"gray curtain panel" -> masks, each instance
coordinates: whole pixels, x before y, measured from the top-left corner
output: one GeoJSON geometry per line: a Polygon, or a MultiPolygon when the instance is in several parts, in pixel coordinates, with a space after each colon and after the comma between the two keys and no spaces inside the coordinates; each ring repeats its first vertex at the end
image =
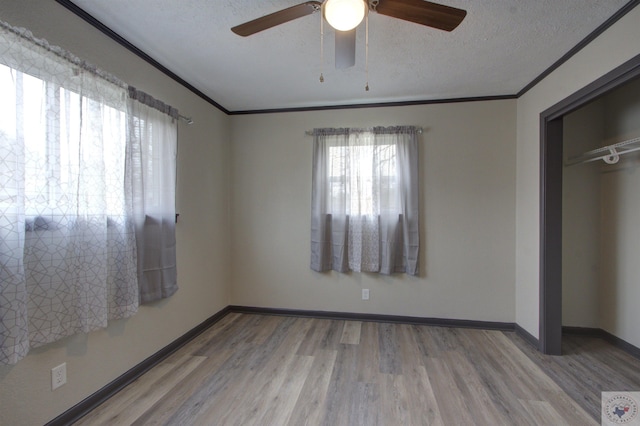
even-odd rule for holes
{"type": "Polygon", "coordinates": [[[177,277],[175,225],[175,196],[177,141],[177,110],[165,106],[159,101],[130,87],[129,91],[128,118],[128,146],[130,163],[127,168],[133,187],[133,215],[135,223],[140,303],[147,303],[173,295],[178,290],[177,277]]]}
{"type": "Polygon", "coordinates": [[[151,216],[146,215],[142,226],[136,227],[136,233],[138,260],[138,281],[140,296],[140,303],[146,303],[171,296],[178,290],[177,279],[176,254],[175,223],[174,217],[151,216]]]}
{"type": "Polygon", "coordinates": [[[369,130],[355,129],[314,129],[312,183],[311,248],[311,269],[319,272],[333,270],[341,272],[356,271],[376,272],[387,274],[404,272],[410,275],[418,275],[419,231],[418,141],[418,129],[411,126],[396,127],[377,127],[369,130]]]}

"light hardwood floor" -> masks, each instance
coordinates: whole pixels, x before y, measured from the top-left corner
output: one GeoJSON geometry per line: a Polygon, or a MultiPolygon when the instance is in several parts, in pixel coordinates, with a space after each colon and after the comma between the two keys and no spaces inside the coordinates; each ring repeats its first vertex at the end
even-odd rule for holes
{"type": "Polygon", "coordinates": [[[600,416],[600,390],[640,390],[640,361],[598,339],[579,337],[565,338],[566,357],[550,357],[539,354],[512,332],[493,331],[398,324],[317,319],[231,313],[174,354],[82,419],[77,425],[456,425],[598,425],[600,416]]]}

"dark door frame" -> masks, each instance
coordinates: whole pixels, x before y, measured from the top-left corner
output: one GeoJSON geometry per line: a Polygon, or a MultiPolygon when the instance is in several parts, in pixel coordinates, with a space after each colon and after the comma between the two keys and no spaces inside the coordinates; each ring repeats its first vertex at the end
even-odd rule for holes
{"type": "Polygon", "coordinates": [[[539,339],[539,351],[551,355],[561,355],[562,325],[562,184],[563,162],[563,117],[590,102],[595,100],[616,88],[640,76],[640,55],[638,55],[544,111],[540,115],[540,228],[539,339]]]}

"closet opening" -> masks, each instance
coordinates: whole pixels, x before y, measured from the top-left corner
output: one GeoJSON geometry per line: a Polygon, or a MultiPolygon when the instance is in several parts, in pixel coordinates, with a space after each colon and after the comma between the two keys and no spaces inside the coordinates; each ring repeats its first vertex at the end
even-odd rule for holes
{"type": "MultiPolygon", "coordinates": [[[[540,114],[540,256],[539,351],[551,355],[561,355],[563,320],[563,280],[567,286],[564,291],[568,297],[575,296],[575,301],[565,299],[565,318],[570,326],[608,332],[619,338],[617,331],[628,334],[631,326],[619,322],[633,321],[625,311],[623,319],[603,315],[603,304],[616,308],[624,294],[606,294],[606,281],[616,280],[624,273],[604,264],[626,245],[631,249],[636,241],[640,252],[640,232],[637,239],[627,236],[623,242],[612,239],[607,231],[622,217],[628,223],[634,214],[608,209],[613,201],[619,201],[615,188],[629,187],[636,175],[640,186],[640,153],[622,153],[640,146],[632,139],[640,137],[640,54],[545,111],[540,114]],[[609,113],[614,102],[618,109],[626,104],[628,118],[617,123],[609,113]],[[630,165],[621,157],[627,155],[635,164],[630,165]],[[597,188],[597,193],[590,193],[585,187],[597,188]],[[563,192],[563,181],[569,191],[563,192]]],[[[640,280],[629,284],[640,295],[640,280]]],[[[640,265],[640,254],[635,264],[640,265]]],[[[640,195],[637,206],[640,212],[640,195]]]]}

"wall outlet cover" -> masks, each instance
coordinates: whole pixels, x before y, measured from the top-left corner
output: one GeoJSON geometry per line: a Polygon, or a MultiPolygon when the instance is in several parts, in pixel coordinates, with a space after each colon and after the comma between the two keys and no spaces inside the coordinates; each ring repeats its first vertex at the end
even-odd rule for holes
{"type": "Polygon", "coordinates": [[[66,374],[66,363],[61,364],[51,369],[51,379],[52,391],[67,383],[67,379],[66,374]]]}

